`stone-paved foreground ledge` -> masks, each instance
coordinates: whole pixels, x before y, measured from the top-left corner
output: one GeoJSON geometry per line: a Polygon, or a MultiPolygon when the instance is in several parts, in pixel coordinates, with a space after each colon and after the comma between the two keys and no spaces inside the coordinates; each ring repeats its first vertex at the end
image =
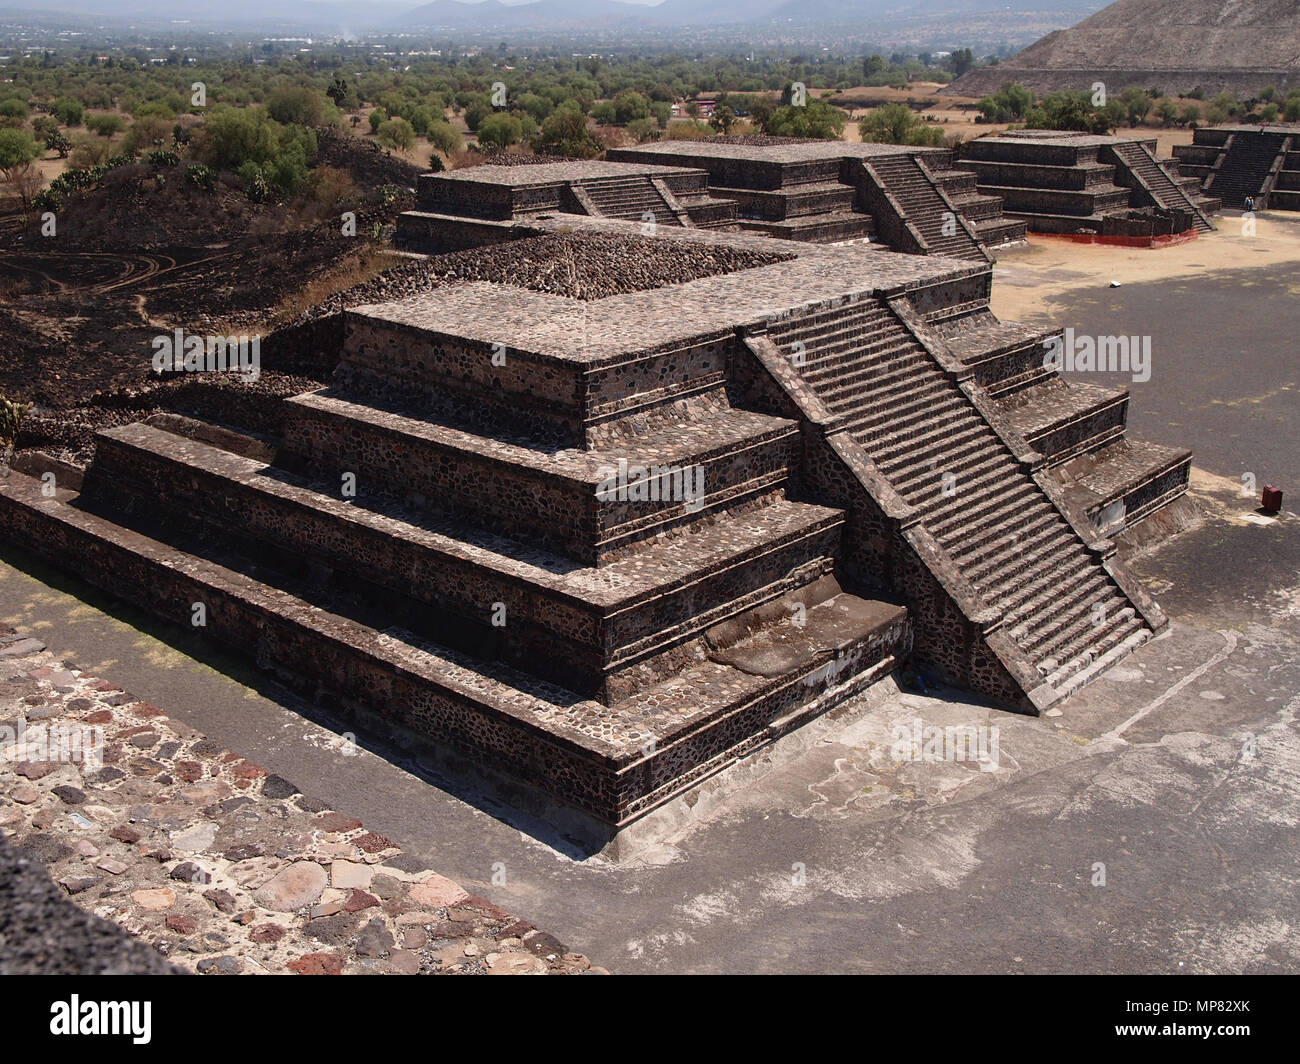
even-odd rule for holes
{"type": "MultiPolygon", "coordinates": [[[[203,974],[608,974],[550,936],[407,857],[392,841],[365,828],[361,821],[302,794],[296,787],[107,682],[55,659],[36,638],[0,626],[0,827],[31,875],[40,866],[83,911],[114,923],[161,955],[157,966],[129,944],[105,966],[89,955],[73,970],[68,952],[24,941],[0,950],[0,969],[30,972],[159,971],[171,965],[203,974]],[[51,748],[63,734],[92,735],[102,734],[99,761],[88,749],[51,748]]],[[[65,914],[54,927],[33,920],[21,932],[35,937],[81,926],[65,914]]],[[[9,900],[45,912],[53,908],[32,888],[9,900]]]]}

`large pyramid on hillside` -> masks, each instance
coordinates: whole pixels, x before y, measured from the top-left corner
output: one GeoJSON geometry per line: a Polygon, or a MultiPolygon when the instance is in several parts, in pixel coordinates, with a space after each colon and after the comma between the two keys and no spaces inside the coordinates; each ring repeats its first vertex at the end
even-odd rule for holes
{"type": "Polygon", "coordinates": [[[1199,87],[1209,96],[1225,90],[1245,97],[1270,84],[1284,90],[1300,85],[1300,4],[1294,0],[1118,0],[1077,25],[1050,34],[998,66],[978,69],[956,80],[945,91],[955,95],[984,96],[1013,80],[1041,92],[1059,89],[1090,89],[1094,82],[1102,81],[1112,93],[1130,86],[1157,87],[1168,93],[1184,93],[1199,87]]]}

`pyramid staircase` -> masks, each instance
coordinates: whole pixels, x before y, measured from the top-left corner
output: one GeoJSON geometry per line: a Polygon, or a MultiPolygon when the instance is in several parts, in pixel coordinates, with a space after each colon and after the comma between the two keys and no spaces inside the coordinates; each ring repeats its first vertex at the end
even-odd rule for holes
{"type": "MultiPolygon", "coordinates": [[[[486,772],[529,808],[577,810],[593,846],[663,802],[857,693],[894,668],[910,652],[911,628],[906,608],[855,596],[838,582],[844,512],[794,498],[789,490],[801,450],[794,421],[734,408],[720,379],[701,378],[688,399],[646,402],[634,372],[602,393],[602,407],[568,406],[539,423],[512,397],[537,388],[526,352],[496,369],[487,344],[448,355],[453,338],[349,312],[349,337],[334,385],[286,402],[282,434],[272,440],[168,415],[102,431],[85,474],[61,470],[55,497],[46,497],[34,472],[0,478],[0,533],[115,595],[249,656],[290,683],[404,746],[486,772]],[[430,401],[363,370],[378,337],[402,349],[430,401]],[[622,493],[604,491],[619,466],[661,470],[622,493]],[[505,397],[487,430],[479,408],[483,373],[505,397]],[[674,473],[699,468],[703,491],[674,490],[674,473]]],[[[590,365],[547,363],[543,373],[568,395],[580,393],[590,365]]]]}
{"type": "Polygon", "coordinates": [[[931,166],[928,157],[923,163],[954,206],[969,223],[979,240],[987,250],[1026,240],[1027,224],[1022,220],[1013,219],[1003,216],[1004,202],[1001,197],[982,193],[977,188],[975,175],[968,171],[951,168],[951,163],[944,165],[937,161],[931,166]]]}
{"type": "Polygon", "coordinates": [[[1146,144],[1136,141],[1114,145],[1111,151],[1119,167],[1125,169],[1131,176],[1135,187],[1140,188],[1153,205],[1190,215],[1195,229],[1203,234],[1215,229],[1208,215],[1189,195],[1181,184],[1175,181],[1146,144]]]}
{"type": "Polygon", "coordinates": [[[668,226],[681,226],[681,220],[648,175],[630,175],[629,176],[588,179],[581,182],[580,186],[597,210],[598,216],[631,221],[649,221],[651,216],[656,223],[668,226]]]}
{"type": "Polygon", "coordinates": [[[890,242],[901,250],[930,255],[941,255],[984,262],[992,261],[977,234],[931,173],[912,155],[900,153],[861,159],[861,169],[865,182],[862,188],[864,198],[876,220],[878,230],[890,232],[890,242]]]}
{"type": "Polygon", "coordinates": [[[968,584],[997,619],[984,625],[985,636],[997,629],[1010,637],[997,651],[1015,675],[1038,674],[1044,687],[1028,695],[1042,706],[1078,688],[1149,637],[1164,621],[1157,608],[1074,521],[1031,468],[1029,458],[1037,459],[958,378],[970,371],[943,363],[933,344],[921,342],[927,328],[899,303],[864,299],[770,325],[763,341],[794,362],[799,377],[824,404],[836,427],[860,443],[882,486],[876,493],[900,498],[937,547],[927,566],[954,588],[968,584]]]}
{"type": "Polygon", "coordinates": [[[1230,136],[1205,186],[1206,192],[1219,198],[1225,207],[1242,208],[1246,197],[1253,197],[1260,208],[1266,207],[1277,175],[1285,166],[1284,160],[1292,145],[1292,138],[1280,133],[1260,133],[1241,131],[1230,136]]]}

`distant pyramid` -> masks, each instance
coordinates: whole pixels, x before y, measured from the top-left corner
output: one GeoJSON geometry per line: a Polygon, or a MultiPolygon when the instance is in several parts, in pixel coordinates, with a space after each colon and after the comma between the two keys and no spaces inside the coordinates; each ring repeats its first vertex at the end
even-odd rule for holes
{"type": "Polygon", "coordinates": [[[1244,98],[1271,84],[1283,91],[1300,85],[1300,4],[1294,0],[1119,0],[1076,25],[1050,34],[999,65],[972,71],[952,83],[944,92],[957,95],[985,96],[1012,80],[1040,92],[1062,89],[1090,89],[1099,80],[1113,93],[1130,86],[1156,87],[1167,93],[1184,93],[1199,87],[1208,97],[1226,90],[1244,98]]]}

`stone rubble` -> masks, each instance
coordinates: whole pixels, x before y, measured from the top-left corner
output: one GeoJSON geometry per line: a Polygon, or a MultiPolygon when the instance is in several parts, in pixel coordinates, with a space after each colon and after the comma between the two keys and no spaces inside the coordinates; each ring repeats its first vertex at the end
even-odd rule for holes
{"type": "Polygon", "coordinates": [[[398,845],[349,816],[302,794],[296,787],[109,683],[56,660],[39,640],[0,625],[0,828],[23,857],[44,862],[51,878],[82,908],[121,926],[179,967],[200,974],[609,974],[537,928],[403,855],[398,845]],[[102,766],[86,756],[58,761],[34,758],[35,727],[52,724],[103,729],[102,766]],[[13,740],[25,726],[26,748],[13,740]]]}

